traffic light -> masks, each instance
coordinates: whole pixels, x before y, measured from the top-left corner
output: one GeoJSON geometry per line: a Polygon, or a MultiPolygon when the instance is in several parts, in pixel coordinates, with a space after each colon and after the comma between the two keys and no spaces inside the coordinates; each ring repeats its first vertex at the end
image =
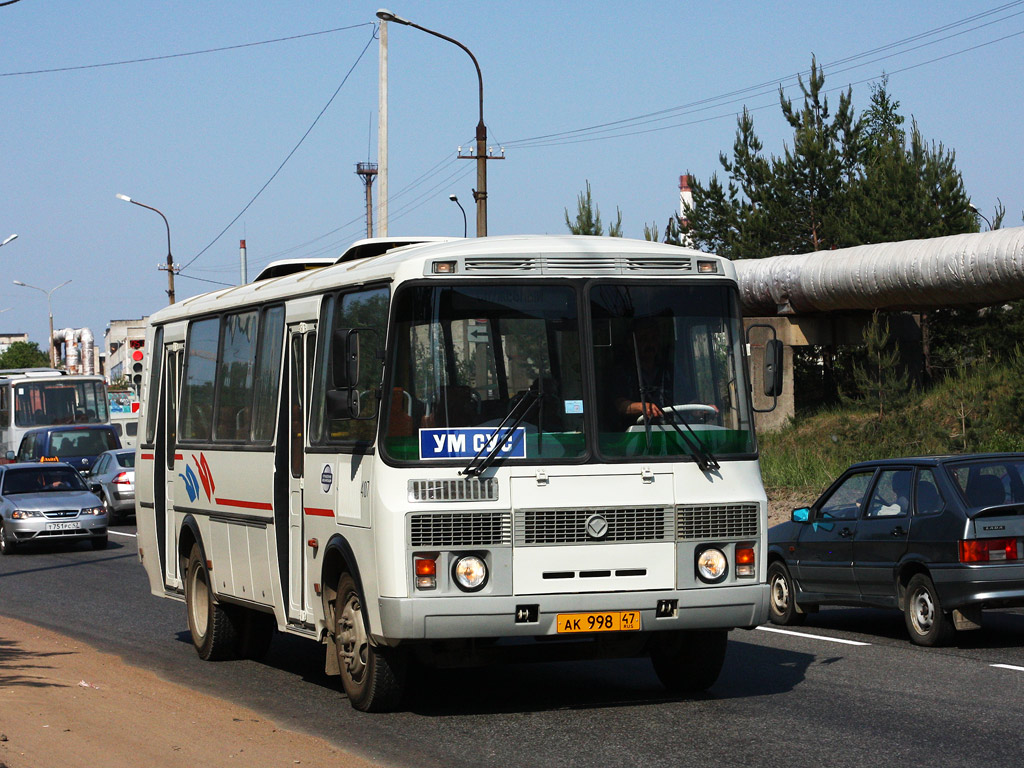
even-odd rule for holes
{"type": "Polygon", "coordinates": [[[134,339],[129,341],[131,364],[131,369],[130,378],[133,386],[139,393],[142,381],[144,351],[143,350],[145,342],[144,339],[134,339]]]}

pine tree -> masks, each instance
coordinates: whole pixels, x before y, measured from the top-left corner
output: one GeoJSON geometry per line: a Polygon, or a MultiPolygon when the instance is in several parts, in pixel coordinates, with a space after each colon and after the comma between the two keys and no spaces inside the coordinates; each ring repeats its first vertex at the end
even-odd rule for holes
{"type": "MultiPolygon", "coordinates": [[[[569,212],[565,208],[565,216],[566,224],[571,233],[575,235],[591,235],[602,236],[604,232],[599,208],[593,203],[590,183],[587,179],[585,192],[581,192],[578,196],[577,214],[574,222],[570,217],[569,212]]],[[[617,218],[615,223],[610,225],[608,235],[612,237],[622,237],[622,212],[617,208],[617,218]]]]}
{"type": "Polygon", "coordinates": [[[900,361],[900,350],[892,340],[888,321],[876,311],[863,330],[864,363],[853,363],[853,383],[857,398],[841,394],[842,399],[847,402],[857,400],[877,410],[880,422],[885,418],[887,410],[893,410],[905,402],[909,389],[909,376],[900,361]]]}

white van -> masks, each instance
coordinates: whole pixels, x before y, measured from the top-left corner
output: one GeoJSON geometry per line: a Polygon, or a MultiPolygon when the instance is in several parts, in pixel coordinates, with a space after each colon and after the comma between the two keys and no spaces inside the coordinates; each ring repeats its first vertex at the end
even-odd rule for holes
{"type": "Polygon", "coordinates": [[[110,422],[113,426],[120,440],[122,446],[126,448],[134,448],[136,444],[136,440],[138,428],[138,413],[124,412],[115,412],[110,414],[110,422]]]}

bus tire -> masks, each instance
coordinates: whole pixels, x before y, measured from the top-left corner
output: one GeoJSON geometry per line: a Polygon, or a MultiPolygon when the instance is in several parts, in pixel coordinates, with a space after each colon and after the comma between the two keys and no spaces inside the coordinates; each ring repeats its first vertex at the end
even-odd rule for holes
{"type": "Polygon", "coordinates": [[[349,573],[343,572],[339,580],[333,615],[334,640],[343,690],[356,710],[370,712],[382,712],[396,710],[402,699],[406,669],[404,654],[398,650],[376,646],[371,642],[362,597],[354,580],[349,573]]]}
{"type": "Polygon", "coordinates": [[[238,643],[236,627],[228,610],[223,606],[214,602],[209,572],[203,559],[202,552],[198,544],[194,544],[188,559],[185,586],[185,597],[188,623],[193,643],[201,659],[209,661],[229,659],[236,656],[238,643]]]}
{"type": "Polygon", "coordinates": [[[728,630],[680,630],[655,633],[652,638],[650,650],[651,661],[658,678],[669,691],[676,694],[691,694],[705,691],[717,680],[724,662],[728,638],[728,630]]]}

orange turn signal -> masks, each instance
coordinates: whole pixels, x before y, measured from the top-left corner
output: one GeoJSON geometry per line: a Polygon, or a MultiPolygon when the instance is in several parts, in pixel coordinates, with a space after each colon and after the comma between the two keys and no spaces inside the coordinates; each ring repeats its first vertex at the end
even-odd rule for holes
{"type": "Polygon", "coordinates": [[[415,559],[415,572],[417,576],[436,576],[436,561],[432,559],[415,559]]]}

